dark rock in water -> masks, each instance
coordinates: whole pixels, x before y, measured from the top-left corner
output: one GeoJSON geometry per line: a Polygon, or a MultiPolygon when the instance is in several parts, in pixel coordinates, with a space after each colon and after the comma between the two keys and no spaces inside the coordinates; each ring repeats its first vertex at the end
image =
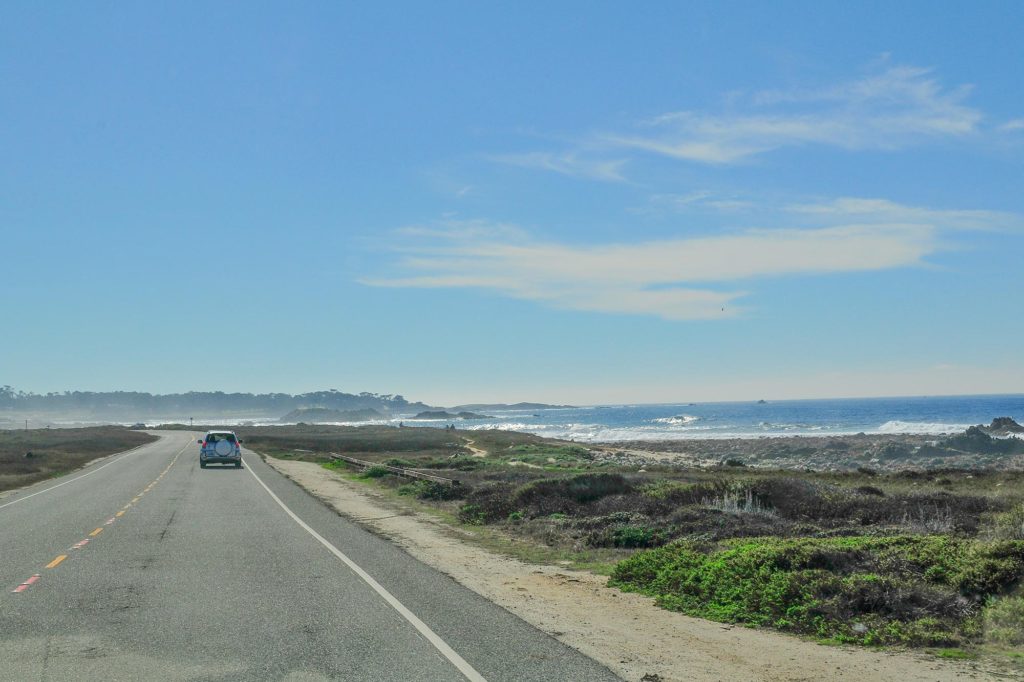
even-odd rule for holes
{"type": "Polygon", "coordinates": [[[381,419],[386,416],[373,408],[350,410],[338,410],[326,408],[299,408],[281,417],[279,421],[284,422],[311,423],[336,422],[354,422],[381,419]]]}
{"type": "Polygon", "coordinates": [[[415,420],[433,420],[450,419],[455,418],[455,414],[444,411],[423,411],[411,418],[415,420]]]}
{"type": "Polygon", "coordinates": [[[757,401],[757,404],[767,404],[767,401],[762,399],[757,401]]]}
{"type": "Polygon", "coordinates": [[[529,402],[521,402],[513,404],[466,404],[446,408],[453,413],[478,410],[487,411],[510,410],[523,411],[531,411],[549,409],[563,409],[568,408],[575,409],[575,407],[570,405],[559,405],[529,402]]]}
{"type": "Polygon", "coordinates": [[[1011,433],[1024,433],[1024,426],[1022,426],[1010,417],[999,417],[994,419],[987,429],[990,432],[997,432],[1001,435],[1011,433]]]}
{"type": "Polygon", "coordinates": [[[489,416],[466,411],[462,411],[457,413],[452,413],[445,411],[424,411],[411,418],[415,420],[436,420],[459,419],[467,420],[474,419],[489,419],[494,418],[489,416]]]}

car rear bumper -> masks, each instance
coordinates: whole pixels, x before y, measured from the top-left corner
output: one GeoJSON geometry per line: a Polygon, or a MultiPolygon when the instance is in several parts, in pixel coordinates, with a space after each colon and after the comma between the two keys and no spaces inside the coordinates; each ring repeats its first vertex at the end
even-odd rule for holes
{"type": "Polygon", "coordinates": [[[241,462],[241,456],[230,456],[226,457],[216,456],[200,456],[200,461],[207,464],[214,464],[218,463],[225,464],[233,464],[241,462]]]}

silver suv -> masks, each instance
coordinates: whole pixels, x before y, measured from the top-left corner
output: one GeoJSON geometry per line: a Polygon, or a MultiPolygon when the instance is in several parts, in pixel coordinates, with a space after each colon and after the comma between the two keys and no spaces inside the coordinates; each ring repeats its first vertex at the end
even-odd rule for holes
{"type": "Polygon", "coordinates": [[[242,465],[240,447],[241,442],[232,431],[211,431],[206,434],[205,438],[197,441],[200,445],[199,462],[201,468],[206,468],[208,463],[231,464],[240,469],[242,465]]]}

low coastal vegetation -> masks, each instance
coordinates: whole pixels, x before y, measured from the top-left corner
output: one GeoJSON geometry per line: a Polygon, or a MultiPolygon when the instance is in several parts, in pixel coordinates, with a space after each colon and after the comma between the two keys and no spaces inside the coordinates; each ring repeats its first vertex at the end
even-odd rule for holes
{"type": "Polygon", "coordinates": [[[77,469],[94,459],[125,450],[156,440],[155,437],[143,432],[114,426],[18,430],[0,430],[0,491],[24,486],[77,469]]]}
{"type": "Polygon", "coordinates": [[[890,535],[823,538],[773,538],[735,539],[714,543],[698,540],[680,540],[652,551],[639,553],[617,565],[610,584],[655,596],[660,606],[719,621],[763,625],[838,642],[940,646],[962,646],[983,638],[986,622],[1006,624],[989,627],[994,639],[1009,642],[1021,638],[1020,599],[1004,595],[1017,584],[1024,569],[1024,541],[983,541],[940,535],[890,535]]]}
{"type": "MultiPolygon", "coordinates": [[[[1024,599],[1019,592],[1024,571],[1024,479],[1016,443],[997,445],[973,431],[932,445],[957,449],[960,459],[974,447],[981,450],[976,468],[858,467],[836,472],[744,466],[743,457],[725,458],[711,466],[695,467],[628,454],[614,448],[584,445],[503,431],[322,427],[241,430],[251,447],[278,456],[319,461],[334,469],[348,466],[325,456],[333,451],[377,463],[357,477],[442,510],[469,527],[487,527],[535,545],[564,550],[567,556],[595,555],[612,562],[609,584],[653,596],[662,607],[718,621],[771,627],[831,642],[938,647],[950,656],[986,649],[1012,651],[1024,641],[1024,599]],[[455,486],[396,476],[387,466],[409,468],[460,481],[455,486]],[[1004,456],[1003,466],[991,466],[992,457],[1004,456]]],[[[871,441],[869,454],[912,447],[896,436],[889,443],[871,441]]]]}

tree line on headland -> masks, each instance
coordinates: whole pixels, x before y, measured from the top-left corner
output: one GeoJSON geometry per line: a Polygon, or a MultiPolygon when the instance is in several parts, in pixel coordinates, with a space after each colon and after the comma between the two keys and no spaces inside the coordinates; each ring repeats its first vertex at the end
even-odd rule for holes
{"type": "Polygon", "coordinates": [[[5,384],[0,389],[0,411],[31,413],[71,414],[101,416],[134,415],[141,417],[166,415],[243,413],[247,415],[277,417],[292,410],[307,407],[317,407],[341,410],[374,409],[386,415],[430,409],[429,405],[419,402],[410,402],[400,395],[363,392],[356,394],[345,393],[334,389],[294,395],[286,393],[227,393],[219,391],[190,391],[185,393],[157,394],[129,391],[66,391],[41,394],[17,390],[5,384]]]}

